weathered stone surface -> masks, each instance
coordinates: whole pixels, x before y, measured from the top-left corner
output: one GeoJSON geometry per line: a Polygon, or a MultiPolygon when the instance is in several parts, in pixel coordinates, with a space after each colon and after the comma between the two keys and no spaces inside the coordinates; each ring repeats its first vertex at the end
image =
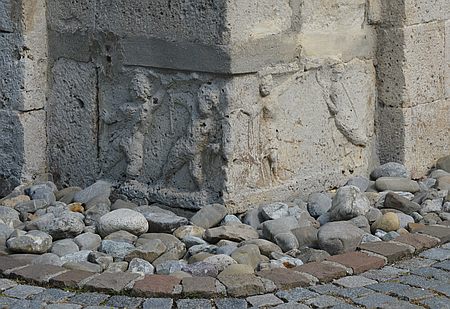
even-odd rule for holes
{"type": "Polygon", "coordinates": [[[215,228],[207,229],[204,235],[205,239],[209,242],[216,243],[222,239],[234,241],[243,241],[251,239],[258,239],[259,235],[255,229],[247,225],[241,224],[242,225],[223,226],[215,228]]]}
{"type": "Polygon", "coordinates": [[[130,244],[134,244],[138,239],[138,237],[137,236],[126,231],[120,230],[121,231],[114,232],[110,234],[103,238],[105,240],[110,240],[120,242],[126,242],[130,244]]]}
{"type": "Polygon", "coordinates": [[[311,282],[310,278],[307,277],[298,272],[291,270],[281,268],[275,269],[264,271],[256,272],[257,276],[268,279],[274,282],[278,288],[283,289],[290,289],[298,287],[304,287],[309,286],[311,282]]]}
{"type": "Polygon", "coordinates": [[[374,169],[370,175],[372,179],[377,180],[378,178],[385,177],[395,177],[408,178],[411,176],[410,173],[404,165],[394,162],[390,162],[382,165],[374,169]]]}
{"type": "Polygon", "coordinates": [[[87,203],[91,200],[95,198],[101,197],[104,198],[109,198],[111,191],[111,184],[105,181],[99,181],[96,182],[90,186],[78,192],[74,195],[74,197],[73,201],[83,203],[87,203]]]}
{"type": "Polygon", "coordinates": [[[324,250],[333,255],[355,250],[356,248],[361,242],[364,233],[365,232],[351,224],[344,222],[330,222],[320,228],[318,234],[318,243],[320,248],[324,250]]]}
{"type": "Polygon", "coordinates": [[[289,207],[288,205],[284,203],[278,202],[279,203],[274,203],[266,205],[261,206],[260,209],[262,217],[266,220],[274,220],[289,216],[289,207]]]}
{"type": "Polygon", "coordinates": [[[182,279],[183,293],[186,297],[192,296],[199,297],[211,297],[217,294],[216,279],[209,277],[204,277],[200,278],[190,277],[192,278],[187,277],[182,279]]]}
{"type": "Polygon", "coordinates": [[[315,218],[317,218],[324,214],[331,208],[332,204],[332,200],[327,194],[321,193],[314,193],[308,196],[308,210],[311,215],[315,218]]]}
{"type": "Polygon", "coordinates": [[[267,240],[261,239],[251,239],[240,243],[239,246],[247,245],[248,244],[252,244],[257,245],[259,249],[261,254],[265,256],[269,256],[273,252],[277,252],[281,253],[282,251],[280,247],[273,243],[267,240]]]}
{"type": "Polygon", "coordinates": [[[450,155],[438,159],[436,163],[436,168],[441,169],[449,173],[450,173],[450,155]]]}
{"type": "Polygon", "coordinates": [[[182,239],[187,236],[193,236],[202,238],[204,234],[205,230],[204,228],[196,226],[188,225],[184,226],[182,226],[176,229],[173,233],[173,235],[180,239],[182,239]]]}
{"type": "Polygon", "coordinates": [[[144,215],[148,222],[148,232],[163,233],[172,233],[176,229],[181,226],[189,224],[186,218],[178,216],[174,213],[170,211],[162,209],[156,206],[142,206],[135,209],[144,215]]]}
{"type": "Polygon", "coordinates": [[[194,225],[202,227],[206,229],[213,227],[220,223],[227,214],[228,213],[227,208],[220,204],[211,204],[213,205],[208,205],[204,207],[195,214],[190,220],[194,225]]]}
{"type": "Polygon", "coordinates": [[[411,247],[404,245],[396,244],[388,242],[374,242],[372,243],[368,243],[362,244],[358,247],[362,250],[365,250],[371,252],[381,255],[387,258],[388,263],[392,263],[401,259],[412,255],[413,251],[411,251],[411,247]]]}
{"type": "Polygon", "coordinates": [[[313,263],[308,263],[301,266],[295,267],[293,270],[300,272],[307,273],[315,277],[322,283],[326,283],[344,276],[347,274],[345,267],[340,267],[326,263],[320,262],[311,262],[313,263]]]}
{"type": "Polygon", "coordinates": [[[229,296],[234,297],[241,297],[245,296],[261,294],[265,292],[264,284],[259,278],[254,275],[248,274],[243,275],[231,275],[223,276],[219,277],[220,282],[227,288],[227,292],[229,296]]]}
{"type": "Polygon", "coordinates": [[[139,278],[139,275],[134,273],[122,273],[118,275],[114,273],[105,272],[98,275],[89,280],[84,286],[85,288],[103,292],[121,292],[124,288],[135,280],[139,278]]]}
{"type": "Polygon", "coordinates": [[[100,247],[101,243],[101,238],[99,235],[92,233],[84,233],[74,238],[74,241],[78,246],[80,250],[96,250],[100,247]]]}
{"type": "Polygon", "coordinates": [[[51,252],[61,257],[66,255],[80,251],[80,250],[77,244],[71,239],[63,239],[54,242],[51,249],[51,252]]]}
{"type": "Polygon", "coordinates": [[[108,213],[101,217],[99,223],[99,230],[102,235],[106,236],[114,232],[122,230],[127,231],[131,233],[136,235],[140,235],[147,232],[149,226],[147,221],[145,217],[140,213],[129,209],[119,209],[108,213]]]}
{"type": "Polygon", "coordinates": [[[8,248],[13,252],[22,253],[44,253],[48,251],[52,245],[52,237],[44,232],[38,231],[31,231],[24,235],[8,239],[7,244],[8,248]]]}
{"type": "Polygon", "coordinates": [[[376,181],[376,186],[379,191],[396,191],[409,192],[414,193],[419,191],[420,189],[418,184],[414,181],[405,178],[385,177],[381,177],[383,178],[378,178],[376,181]]]}
{"type": "Polygon", "coordinates": [[[332,221],[348,220],[361,215],[365,215],[369,211],[370,207],[369,201],[365,195],[360,192],[359,188],[352,186],[347,186],[339,189],[333,199],[332,206],[329,210],[331,222],[332,221]]]}
{"type": "Polygon", "coordinates": [[[56,276],[63,273],[67,271],[65,268],[59,266],[49,265],[31,265],[14,271],[9,275],[14,278],[18,278],[27,280],[35,283],[48,282],[49,278],[56,276]]]}
{"type": "Polygon", "coordinates": [[[153,265],[149,262],[145,260],[137,258],[133,258],[129,263],[128,267],[128,271],[135,273],[141,274],[148,275],[154,274],[154,269],[153,265]]]}
{"type": "Polygon", "coordinates": [[[269,240],[274,240],[275,236],[282,233],[286,233],[291,231],[291,230],[295,228],[300,227],[298,220],[294,217],[285,217],[287,218],[282,218],[274,220],[265,221],[262,225],[262,230],[264,238],[268,239],[269,240]]]}
{"type": "Polygon", "coordinates": [[[354,274],[360,274],[367,271],[371,269],[377,269],[383,267],[385,264],[385,260],[381,258],[369,255],[365,253],[359,252],[353,252],[349,253],[345,253],[340,255],[333,256],[326,258],[326,260],[338,263],[352,269],[354,274]]]}
{"type": "Polygon", "coordinates": [[[235,260],[231,257],[227,255],[222,254],[218,254],[205,258],[203,261],[210,264],[214,265],[218,272],[221,272],[226,268],[231,265],[237,264],[236,260],[235,260]]]}
{"type": "Polygon", "coordinates": [[[377,230],[378,229],[387,232],[397,231],[400,227],[400,221],[398,217],[395,213],[391,212],[390,212],[383,214],[383,216],[374,222],[371,227],[373,231],[377,230]]]}
{"type": "Polygon", "coordinates": [[[52,236],[55,240],[59,239],[75,237],[83,232],[85,225],[81,218],[77,215],[73,213],[66,213],[58,217],[54,218],[40,228],[42,231],[46,232],[52,236]]]}
{"type": "Polygon", "coordinates": [[[161,241],[157,239],[153,240],[150,240],[142,245],[131,251],[125,256],[125,260],[129,261],[135,258],[143,259],[149,262],[153,262],[155,260],[164,253],[167,249],[166,245],[161,241]]]}
{"type": "Polygon", "coordinates": [[[234,251],[233,252],[231,256],[238,264],[245,264],[251,266],[255,270],[257,266],[261,260],[261,256],[260,253],[259,248],[257,245],[253,245],[249,244],[250,245],[245,245],[241,247],[240,247],[234,251]]]}
{"type": "Polygon", "coordinates": [[[175,286],[180,283],[181,279],[172,276],[154,275],[147,275],[141,280],[136,281],[132,289],[135,294],[147,297],[151,297],[155,296],[159,297],[164,296],[171,296],[174,290],[175,286]]]}

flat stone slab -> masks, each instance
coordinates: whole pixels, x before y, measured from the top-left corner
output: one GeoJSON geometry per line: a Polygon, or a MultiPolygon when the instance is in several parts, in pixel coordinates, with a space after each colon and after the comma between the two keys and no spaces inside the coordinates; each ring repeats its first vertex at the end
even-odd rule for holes
{"type": "Polygon", "coordinates": [[[109,307],[122,308],[132,309],[139,308],[144,300],[141,298],[130,297],[121,295],[114,295],[116,296],[111,296],[105,304],[105,306],[109,307]]]}
{"type": "Polygon", "coordinates": [[[412,246],[417,250],[415,251],[422,251],[422,250],[434,247],[439,244],[439,240],[438,239],[429,237],[425,235],[419,234],[413,234],[409,233],[411,234],[405,234],[398,237],[394,240],[397,242],[403,243],[412,246]]]}
{"type": "Polygon", "coordinates": [[[143,309],[152,309],[156,308],[161,309],[172,309],[173,305],[173,300],[169,298],[150,298],[145,300],[142,306],[143,309]]]}
{"type": "Polygon", "coordinates": [[[18,285],[14,287],[5,291],[3,294],[7,296],[21,299],[25,299],[28,298],[33,295],[38,294],[44,291],[45,289],[41,287],[39,287],[28,285],[18,285]]]}
{"type": "Polygon", "coordinates": [[[49,280],[50,284],[51,284],[56,287],[73,288],[77,288],[81,287],[81,283],[90,277],[91,277],[96,274],[95,273],[84,271],[76,270],[69,270],[69,271],[54,277],[49,280]]]}
{"type": "Polygon", "coordinates": [[[372,243],[367,243],[359,245],[359,249],[369,251],[383,256],[387,258],[388,263],[392,263],[401,259],[412,256],[412,253],[408,247],[406,246],[388,242],[374,242],[372,243]]]}
{"type": "Polygon", "coordinates": [[[219,281],[226,287],[228,295],[232,297],[237,297],[250,296],[260,294],[264,294],[265,290],[263,282],[257,276],[250,274],[245,275],[240,275],[220,276],[219,281]]]}
{"type": "Polygon", "coordinates": [[[243,299],[233,298],[225,298],[223,299],[219,299],[215,300],[215,304],[217,309],[246,309],[248,308],[247,301],[243,299]]]}
{"type": "Polygon", "coordinates": [[[268,279],[275,283],[276,286],[280,289],[289,289],[299,287],[304,287],[309,286],[311,282],[309,278],[302,274],[293,270],[289,269],[278,268],[278,269],[267,270],[256,273],[257,276],[268,279]]]}
{"type": "Polygon", "coordinates": [[[335,297],[327,295],[322,295],[305,301],[306,304],[313,307],[314,308],[328,308],[333,307],[337,305],[343,305],[346,303],[345,302],[335,297]]]}
{"type": "Polygon", "coordinates": [[[351,288],[362,287],[378,283],[377,281],[361,276],[348,276],[334,281],[334,283],[340,286],[347,288],[351,288]]]}
{"type": "Polygon", "coordinates": [[[276,293],[276,296],[288,302],[295,302],[295,303],[303,301],[307,299],[319,296],[319,294],[304,288],[297,288],[286,291],[280,291],[276,293]]]}
{"type": "Polygon", "coordinates": [[[109,297],[110,296],[105,294],[99,293],[82,293],[76,295],[69,300],[70,303],[81,304],[79,305],[88,306],[97,306],[106,301],[109,297]]]}
{"type": "Polygon", "coordinates": [[[386,281],[390,280],[395,279],[401,276],[409,273],[408,270],[403,269],[390,266],[386,266],[381,269],[375,270],[370,270],[361,274],[361,276],[363,276],[370,279],[378,281],[386,281]]]}
{"type": "MultiPolygon", "coordinates": [[[[450,271],[450,260],[445,260],[447,261],[443,261],[435,264],[432,266],[434,267],[448,271],[450,271]]],[[[0,286],[1,288],[1,283],[0,286]]]]}
{"type": "Polygon", "coordinates": [[[414,301],[434,296],[433,292],[419,288],[412,287],[404,284],[398,283],[386,282],[382,282],[384,283],[379,283],[367,286],[369,288],[375,291],[395,296],[400,297],[409,301],[414,301]]]}
{"type": "Polygon", "coordinates": [[[32,300],[37,301],[48,303],[66,302],[69,298],[74,296],[75,294],[74,292],[70,292],[58,289],[50,288],[46,289],[42,292],[31,297],[32,300]]]}
{"type": "Polygon", "coordinates": [[[86,283],[85,282],[84,288],[91,289],[96,291],[105,292],[119,292],[123,290],[132,282],[140,277],[141,275],[129,272],[117,273],[111,273],[105,272],[94,277],[86,283]]]}
{"type": "Polygon", "coordinates": [[[450,259],[450,250],[439,248],[433,248],[423,252],[418,256],[425,258],[439,261],[443,261],[449,259],[450,259]]]}
{"type": "Polygon", "coordinates": [[[435,237],[441,240],[441,243],[445,243],[450,242],[450,227],[440,226],[437,225],[433,226],[424,226],[417,230],[418,233],[425,234],[435,237]]]}
{"type": "Polygon", "coordinates": [[[216,283],[216,279],[211,277],[188,277],[182,279],[183,295],[187,296],[187,297],[191,296],[196,297],[211,297],[217,294],[216,283]]]}
{"type": "Polygon", "coordinates": [[[354,274],[359,274],[372,269],[377,269],[383,267],[385,263],[384,259],[377,257],[368,255],[367,253],[359,252],[351,252],[347,253],[333,256],[327,258],[326,260],[338,263],[352,269],[354,274]]]}
{"type": "Polygon", "coordinates": [[[332,280],[340,278],[346,276],[347,272],[345,267],[340,267],[333,265],[329,263],[319,262],[311,262],[313,263],[308,263],[294,268],[293,270],[300,272],[307,273],[317,278],[320,282],[327,283],[332,281],[332,280]]]}
{"type": "Polygon", "coordinates": [[[9,270],[20,267],[30,264],[28,261],[14,258],[10,256],[0,256],[0,271],[4,274],[9,270]]]}
{"type": "Polygon", "coordinates": [[[15,278],[23,279],[30,282],[39,283],[48,282],[50,278],[61,274],[67,271],[67,269],[62,267],[51,265],[30,265],[23,268],[18,269],[10,272],[10,277],[15,278]]]}
{"type": "Polygon", "coordinates": [[[181,279],[172,276],[160,275],[147,275],[141,280],[136,281],[132,289],[135,294],[147,297],[166,296],[171,296],[173,292],[175,287],[181,282],[181,279]]]}
{"type": "Polygon", "coordinates": [[[283,301],[277,297],[273,294],[264,294],[266,295],[261,295],[253,296],[249,297],[246,299],[249,304],[255,308],[264,307],[277,306],[275,305],[283,304],[283,301]]]}
{"type": "Polygon", "coordinates": [[[13,287],[17,286],[17,283],[14,281],[7,279],[0,279],[0,292],[4,291],[13,287]]]}
{"type": "Polygon", "coordinates": [[[177,309],[212,309],[211,301],[206,299],[183,299],[177,301],[177,309]]]}

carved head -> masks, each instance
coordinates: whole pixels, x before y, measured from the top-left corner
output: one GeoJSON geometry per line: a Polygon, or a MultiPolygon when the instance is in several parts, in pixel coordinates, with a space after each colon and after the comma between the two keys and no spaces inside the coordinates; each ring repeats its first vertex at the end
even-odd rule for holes
{"type": "Polygon", "coordinates": [[[260,95],[263,97],[269,96],[270,95],[273,88],[273,78],[270,74],[263,77],[260,84],[260,95]]]}
{"type": "Polygon", "coordinates": [[[133,99],[139,101],[147,101],[151,95],[152,89],[153,88],[152,84],[149,79],[144,73],[140,72],[136,73],[131,82],[130,91],[130,93],[133,99]]]}
{"type": "Polygon", "coordinates": [[[201,86],[198,93],[199,111],[202,116],[208,116],[212,115],[213,109],[215,107],[219,104],[220,100],[220,93],[219,89],[215,86],[211,84],[206,83],[201,86]]]}

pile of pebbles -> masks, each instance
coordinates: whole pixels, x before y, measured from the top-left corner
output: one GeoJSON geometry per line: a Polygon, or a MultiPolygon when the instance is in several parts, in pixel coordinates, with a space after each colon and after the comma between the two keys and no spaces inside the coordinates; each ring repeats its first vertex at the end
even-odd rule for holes
{"type": "Polygon", "coordinates": [[[48,181],[19,186],[8,195],[0,200],[0,255],[34,255],[33,263],[62,266],[70,269],[97,272],[131,272],[143,274],[162,274],[180,277],[199,276],[216,276],[252,273],[256,271],[277,268],[292,268],[308,262],[321,261],[332,255],[353,251],[362,243],[392,240],[410,230],[417,223],[436,224],[444,220],[450,220],[450,156],[440,159],[427,177],[416,181],[411,179],[409,171],[402,164],[388,163],[378,167],[370,174],[370,179],[360,176],[351,178],[344,186],[330,192],[314,193],[305,198],[289,202],[279,202],[262,205],[239,215],[229,215],[225,206],[218,204],[208,205],[192,215],[160,204],[140,206],[123,199],[118,199],[111,203],[112,184],[101,180],[86,189],[74,187],[58,190],[54,183],[48,181]]]}

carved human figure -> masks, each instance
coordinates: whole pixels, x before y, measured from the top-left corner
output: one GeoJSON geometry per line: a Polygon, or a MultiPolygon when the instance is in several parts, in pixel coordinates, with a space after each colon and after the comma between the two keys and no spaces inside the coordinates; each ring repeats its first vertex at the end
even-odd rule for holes
{"type": "Polygon", "coordinates": [[[191,118],[191,125],[186,135],[178,139],[170,151],[165,165],[164,165],[160,179],[161,184],[167,184],[172,178],[183,166],[187,165],[191,176],[198,190],[202,190],[204,186],[203,154],[208,151],[213,154],[218,154],[221,149],[220,144],[213,141],[212,136],[216,129],[216,118],[220,92],[214,85],[209,84],[205,84],[200,87],[198,94],[198,111],[193,111],[191,118]]]}
{"type": "Polygon", "coordinates": [[[141,173],[143,165],[144,153],[144,141],[152,116],[160,105],[164,95],[164,91],[160,88],[154,95],[153,85],[145,74],[137,72],[131,82],[130,88],[131,102],[127,102],[119,107],[119,113],[112,115],[104,109],[99,117],[107,124],[111,125],[118,122],[122,122],[122,130],[118,132],[118,136],[113,136],[113,139],[119,139],[119,149],[124,155],[127,163],[126,170],[126,175],[128,179],[136,179],[141,173]]]}

